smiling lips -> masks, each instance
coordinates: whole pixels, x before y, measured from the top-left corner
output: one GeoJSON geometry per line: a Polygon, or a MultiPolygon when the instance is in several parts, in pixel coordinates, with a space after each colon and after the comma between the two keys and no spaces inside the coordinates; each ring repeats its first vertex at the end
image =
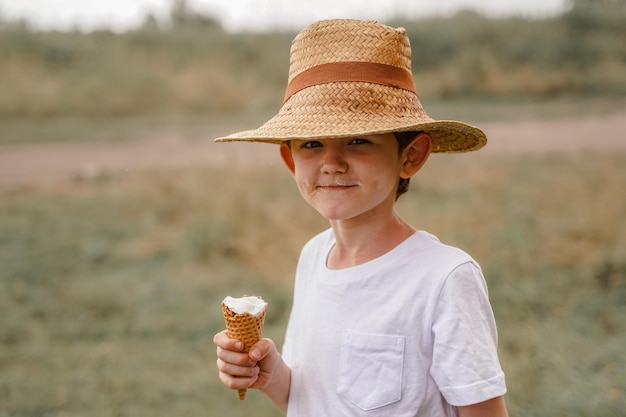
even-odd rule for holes
{"type": "Polygon", "coordinates": [[[355,182],[348,182],[335,179],[333,180],[323,180],[320,182],[304,179],[300,185],[303,190],[307,190],[308,193],[313,193],[316,191],[341,191],[356,187],[360,185],[359,181],[355,182]]]}
{"type": "Polygon", "coordinates": [[[331,184],[319,184],[318,183],[317,188],[332,190],[338,190],[345,189],[357,186],[357,184],[347,184],[337,183],[333,183],[331,184]]]}

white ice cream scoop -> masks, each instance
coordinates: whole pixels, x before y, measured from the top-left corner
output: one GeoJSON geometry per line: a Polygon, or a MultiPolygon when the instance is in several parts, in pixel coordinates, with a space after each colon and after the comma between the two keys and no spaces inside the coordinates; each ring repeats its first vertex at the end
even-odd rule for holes
{"type": "Polygon", "coordinates": [[[246,296],[237,298],[228,296],[222,301],[233,313],[238,314],[243,314],[248,313],[254,316],[259,316],[267,308],[267,304],[262,298],[255,296],[246,296]]]}

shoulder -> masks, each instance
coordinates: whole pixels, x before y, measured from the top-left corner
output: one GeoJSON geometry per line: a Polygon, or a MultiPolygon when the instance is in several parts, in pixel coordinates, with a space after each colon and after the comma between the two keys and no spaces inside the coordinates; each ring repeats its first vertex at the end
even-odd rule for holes
{"type": "Polygon", "coordinates": [[[479,269],[478,263],[467,253],[459,248],[442,243],[436,236],[424,231],[418,231],[412,236],[407,249],[412,252],[411,257],[420,263],[423,268],[439,271],[445,276],[449,275],[463,265],[470,264],[479,269]]]}
{"type": "Polygon", "coordinates": [[[301,252],[304,254],[314,252],[316,251],[329,249],[334,244],[335,240],[333,232],[331,228],[329,228],[312,237],[303,247],[301,252]]]}
{"type": "Polygon", "coordinates": [[[335,240],[331,229],[327,229],[312,237],[302,248],[298,262],[298,269],[310,268],[321,263],[325,265],[325,259],[335,240]]]}
{"type": "Polygon", "coordinates": [[[415,290],[421,293],[429,293],[435,305],[450,302],[454,303],[457,298],[472,298],[479,294],[482,300],[487,293],[487,286],[480,265],[467,253],[459,248],[442,243],[435,236],[425,232],[419,231],[413,236],[412,240],[406,249],[406,265],[402,268],[406,271],[412,271],[418,279],[414,281],[417,287],[415,290]]]}

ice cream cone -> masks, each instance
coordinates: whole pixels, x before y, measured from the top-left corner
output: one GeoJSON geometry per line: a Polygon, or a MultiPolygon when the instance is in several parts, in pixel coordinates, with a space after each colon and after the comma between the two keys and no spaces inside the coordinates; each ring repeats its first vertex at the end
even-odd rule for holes
{"type": "MultiPolygon", "coordinates": [[[[249,313],[237,314],[230,310],[226,304],[222,302],[222,310],[228,335],[229,337],[240,340],[244,345],[243,352],[247,353],[254,344],[260,339],[267,309],[263,310],[263,312],[256,316],[249,313]]],[[[246,394],[247,389],[239,389],[238,392],[240,401],[244,399],[246,394]]]]}

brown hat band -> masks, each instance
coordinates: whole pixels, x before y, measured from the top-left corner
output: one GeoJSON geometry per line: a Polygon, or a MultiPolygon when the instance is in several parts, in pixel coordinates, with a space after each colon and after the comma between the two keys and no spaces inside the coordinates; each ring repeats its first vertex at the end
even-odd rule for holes
{"type": "Polygon", "coordinates": [[[369,62],[331,62],[312,67],[300,73],[292,79],[287,88],[283,102],[283,104],[294,94],[301,90],[311,86],[325,83],[354,81],[367,82],[389,86],[404,89],[416,93],[413,77],[411,72],[404,69],[391,65],[369,62]]]}

